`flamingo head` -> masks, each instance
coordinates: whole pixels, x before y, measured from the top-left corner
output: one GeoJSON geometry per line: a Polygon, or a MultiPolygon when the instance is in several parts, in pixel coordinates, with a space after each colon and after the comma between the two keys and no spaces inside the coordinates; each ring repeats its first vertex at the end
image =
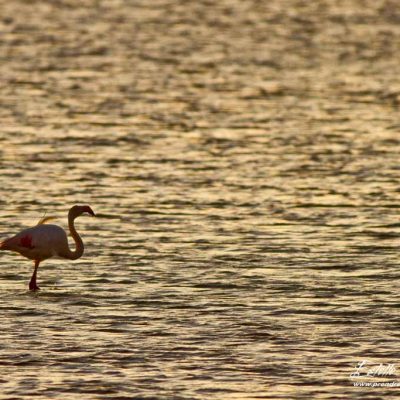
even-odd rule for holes
{"type": "Polygon", "coordinates": [[[90,206],[86,205],[84,206],[83,207],[83,211],[84,209],[83,213],[87,213],[92,216],[95,216],[95,214],[93,210],[92,210],[90,206]]]}
{"type": "Polygon", "coordinates": [[[95,216],[95,214],[89,205],[75,205],[70,209],[69,214],[73,216],[75,218],[79,216],[84,214],[88,214],[92,216],[95,216]]]}

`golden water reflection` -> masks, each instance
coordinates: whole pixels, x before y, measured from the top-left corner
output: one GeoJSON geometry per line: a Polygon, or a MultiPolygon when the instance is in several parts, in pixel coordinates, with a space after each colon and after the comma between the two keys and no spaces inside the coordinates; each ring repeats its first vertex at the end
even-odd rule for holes
{"type": "MultiPolygon", "coordinates": [[[[187,399],[318,398],[359,398],[362,388],[354,388],[349,376],[359,361],[367,359],[374,363],[397,363],[399,299],[397,241],[399,226],[399,139],[398,14],[394,2],[352,1],[242,1],[200,2],[58,1],[27,2],[20,0],[0,4],[0,207],[1,238],[34,223],[45,213],[57,216],[59,224],[66,226],[66,211],[75,203],[91,204],[99,218],[76,221],[87,247],[84,257],[74,263],[49,259],[39,269],[42,291],[36,296],[26,292],[31,263],[19,257],[1,253],[0,283],[2,340],[0,347],[0,398],[53,398],[75,399],[78,394],[104,399],[161,398],[187,399]]],[[[396,388],[378,388],[380,397],[395,398],[396,388]]]]}

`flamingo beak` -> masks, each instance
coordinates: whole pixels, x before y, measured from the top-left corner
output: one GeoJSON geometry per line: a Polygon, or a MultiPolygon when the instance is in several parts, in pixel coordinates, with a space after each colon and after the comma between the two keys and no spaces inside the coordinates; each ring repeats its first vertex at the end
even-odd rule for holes
{"type": "Polygon", "coordinates": [[[92,209],[88,206],[85,206],[84,211],[85,212],[86,212],[92,216],[95,216],[95,214],[92,209]]]}

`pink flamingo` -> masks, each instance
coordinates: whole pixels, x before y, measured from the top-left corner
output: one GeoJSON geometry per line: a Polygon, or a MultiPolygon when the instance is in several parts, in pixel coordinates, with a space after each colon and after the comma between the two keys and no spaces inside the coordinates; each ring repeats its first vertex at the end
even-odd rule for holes
{"type": "Polygon", "coordinates": [[[24,230],[12,237],[0,243],[0,250],[9,250],[19,253],[25,257],[34,260],[34,270],[29,285],[29,289],[33,291],[39,290],[36,281],[37,272],[40,262],[49,258],[56,256],[72,260],[80,258],[83,254],[84,250],[84,246],[81,238],[77,232],[74,225],[74,220],[81,215],[85,213],[95,216],[91,208],[86,205],[82,206],[76,205],[69,210],[68,217],[68,223],[70,232],[76,244],[76,249],[71,251],[68,244],[67,235],[64,229],[59,226],[45,223],[52,217],[46,217],[41,219],[36,226],[24,230]]]}

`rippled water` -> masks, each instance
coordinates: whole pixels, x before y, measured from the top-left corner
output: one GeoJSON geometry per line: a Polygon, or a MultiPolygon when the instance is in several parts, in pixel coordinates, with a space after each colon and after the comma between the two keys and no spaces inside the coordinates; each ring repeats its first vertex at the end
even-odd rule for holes
{"type": "Polygon", "coordinates": [[[0,237],[5,237],[36,222],[46,211],[66,227],[66,211],[75,203],[89,203],[99,217],[76,220],[87,248],[79,261],[48,260],[41,265],[38,276],[40,293],[27,291],[32,263],[14,254],[2,253],[0,272],[0,399],[8,399],[254,399],[290,399],[399,398],[399,388],[356,388],[349,376],[362,359],[371,364],[398,364],[399,319],[400,149],[399,10],[395,1],[284,1],[222,0],[217,2],[100,0],[19,1],[0,1],[0,237]]]}

